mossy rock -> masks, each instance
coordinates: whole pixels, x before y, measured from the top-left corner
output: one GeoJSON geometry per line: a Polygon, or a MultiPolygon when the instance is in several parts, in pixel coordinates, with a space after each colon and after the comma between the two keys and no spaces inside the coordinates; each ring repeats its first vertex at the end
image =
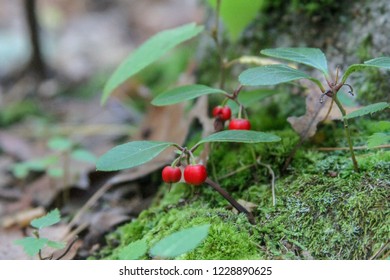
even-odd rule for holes
{"type": "MultiPolygon", "coordinates": [[[[250,202],[257,206],[252,211],[256,218],[256,225],[250,224],[244,214],[237,214],[232,211],[227,202],[214,191],[206,186],[192,188],[184,184],[175,184],[169,192],[167,186],[162,186],[160,192],[151,208],[145,211],[135,220],[121,227],[107,237],[107,247],[100,251],[94,258],[118,259],[118,251],[129,243],[143,238],[150,247],[167,235],[179,230],[202,224],[211,224],[209,235],[201,245],[194,250],[178,257],[178,259],[371,259],[388,242],[390,234],[390,155],[390,151],[374,152],[359,152],[357,156],[362,172],[354,173],[348,153],[338,151],[325,154],[311,149],[298,153],[287,175],[282,176],[276,169],[298,138],[283,137],[285,143],[278,148],[262,144],[253,146],[253,150],[244,145],[224,144],[214,147],[208,169],[215,168],[217,178],[230,173],[230,176],[218,180],[235,198],[250,202]],[[269,175],[267,169],[254,163],[253,154],[263,155],[262,162],[270,163],[278,177],[276,181],[276,206],[272,206],[272,197],[269,175]],[[112,242],[119,239],[119,243],[112,242]]],[[[390,251],[389,247],[381,252],[379,258],[388,258],[390,251]]],[[[278,134],[288,136],[291,132],[283,131],[278,134]]],[[[149,259],[147,254],[142,258],[149,259]]]]}

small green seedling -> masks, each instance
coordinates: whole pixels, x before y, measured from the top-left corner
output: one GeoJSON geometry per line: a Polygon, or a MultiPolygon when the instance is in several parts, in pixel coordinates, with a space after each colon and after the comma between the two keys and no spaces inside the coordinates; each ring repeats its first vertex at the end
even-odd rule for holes
{"type": "Polygon", "coordinates": [[[274,49],[266,49],[261,51],[261,54],[275,58],[282,59],[307,65],[321,71],[326,81],[324,86],[321,81],[311,76],[306,73],[283,64],[270,65],[257,67],[248,69],[241,73],[239,77],[241,84],[248,86],[270,86],[302,79],[307,79],[315,83],[323,94],[319,98],[319,102],[323,102],[324,95],[330,97],[339,109],[343,117],[344,127],[355,172],[359,170],[357,161],[354,154],[353,146],[348,123],[348,119],[359,116],[372,113],[389,108],[389,104],[385,102],[370,105],[350,114],[347,115],[345,110],[337,95],[342,87],[347,86],[351,95],[354,94],[352,86],[346,83],[349,76],[353,73],[370,67],[381,68],[390,70],[390,57],[381,57],[372,59],[367,61],[362,64],[354,64],[348,67],[340,80],[338,68],[334,79],[332,79],[329,73],[326,57],[321,50],[314,48],[278,48],[274,49]]]}
{"type": "Polygon", "coordinates": [[[32,256],[38,255],[39,259],[43,260],[46,259],[51,259],[53,256],[46,258],[42,256],[42,250],[46,247],[51,247],[59,250],[65,248],[65,242],[60,242],[49,240],[50,239],[40,237],[40,230],[48,227],[58,223],[61,219],[59,209],[55,209],[50,212],[44,216],[36,219],[32,220],[30,224],[34,229],[32,237],[27,237],[15,241],[15,244],[22,246],[27,255],[32,256]]]}
{"type": "MultiPolygon", "coordinates": [[[[210,226],[209,224],[205,224],[181,230],[171,234],[165,237],[152,246],[149,250],[149,255],[155,258],[171,259],[192,251],[196,248],[207,238],[210,226]]],[[[144,256],[148,251],[148,243],[143,239],[130,243],[119,251],[118,255],[120,260],[137,260],[144,256]]]]}
{"type": "Polygon", "coordinates": [[[15,177],[21,179],[25,179],[31,171],[41,172],[45,172],[52,178],[62,178],[65,186],[68,181],[70,166],[69,160],[70,158],[74,160],[88,162],[94,164],[96,163],[96,157],[90,152],[84,149],[77,147],[70,139],[62,137],[52,137],[47,143],[47,145],[53,152],[47,156],[26,161],[12,165],[12,171],[15,177]]]}

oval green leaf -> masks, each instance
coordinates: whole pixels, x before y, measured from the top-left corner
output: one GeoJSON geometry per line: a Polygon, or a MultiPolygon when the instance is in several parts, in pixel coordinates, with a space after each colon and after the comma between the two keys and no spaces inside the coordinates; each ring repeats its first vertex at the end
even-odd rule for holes
{"type": "Polygon", "coordinates": [[[80,161],[87,162],[93,164],[95,164],[97,159],[95,155],[88,151],[84,149],[79,149],[72,151],[71,156],[74,159],[80,161]]]}
{"type": "Polygon", "coordinates": [[[113,90],[114,90],[132,76],[157,60],[167,52],[179,44],[196,36],[203,30],[203,26],[198,26],[194,23],[190,23],[176,28],[162,31],[153,36],[144,43],[124,60],[115,71],[109,79],[104,88],[101,103],[104,104],[113,90]]]}
{"type": "Polygon", "coordinates": [[[345,119],[350,119],[362,116],[369,114],[372,114],[379,111],[386,109],[390,107],[390,104],[386,102],[379,102],[381,103],[377,103],[369,105],[357,110],[352,112],[348,114],[343,117],[345,119]]]}
{"type": "Polygon", "coordinates": [[[389,70],[390,70],[390,57],[378,57],[364,62],[364,66],[365,65],[373,67],[383,68],[389,70]]]}
{"type": "MultiPolygon", "coordinates": [[[[233,0],[227,1],[225,0],[220,7],[219,15],[225,26],[232,40],[236,41],[242,33],[246,26],[253,21],[258,14],[259,10],[264,6],[264,0],[233,0]]],[[[215,9],[217,5],[216,4],[217,0],[208,0],[209,4],[215,9]]]]}
{"type": "Polygon", "coordinates": [[[226,94],[226,92],[222,90],[218,89],[211,88],[204,85],[195,84],[193,85],[189,85],[183,86],[166,91],[162,93],[153,99],[151,103],[156,106],[163,106],[170,105],[178,103],[196,98],[203,95],[212,94],[226,94]]]}
{"type": "Polygon", "coordinates": [[[127,143],[115,147],[107,152],[98,159],[96,167],[98,171],[115,171],[134,167],[146,163],[154,158],[167,148],[174,145],[174,143],[165,142],[149,141],[135,141],[127,143]]]}
{"type": "MultiPolygon", "coordinates": [[[[260,101],[261,101],[271,96],[282,93],[282,91],[274,89],[264,88],[260,88],[262,89],[257,89],[249,91],[241,91],[238,96],[238,100],[245,108],[249,108],[254,106],[258,106],[260,101]]],[[[228,100],[227,105],[231,108],[232,112],[233,115],[238,114],[239,110],[239,105],[235,102],[231,100],[228,100]]]]}
{"type": "Polygon", "coordinates": [[[246,70],[239,75],[239,80],[242,85],[251,86],[264,86],[275,85],[292,81],[300,79],[310,79],[310,76],[303,72],[282,64],[278,64],[274,65],[269,65],[252,68],[246,70]]]}
{"type": "Polygon", "coordinates": [[[272,57],[277,58],[283,59],[307,65],[315,68],[321,71],[327,76],[329,75],[328,72],[327,60],[324,54],[320,49],[314,48],[275,48],[273,49],[266,49],[261,51],[261,54],[272,57]]]}
{"type": "Polygon", "coordinates": [[[44,216],[41,217],[33,220],[31,222],[31,226],[40,229],[53,225],[59,222],[61,218],[60,217],[60,213],[58,209],[54,209],[44,216]]]}
{"type": "Polygon", "coordinates": [[[210,135],[204,138],[196,144],[197,145],[208,142],[228,142],[249,143],[257,143],[276,142],[281,140],[280,137],[273,134],[256,131],[250,130],[227,130],[219,132],[210,135]]]}
{"type": "Polygon", "coordinates": [[[364,62],[364,64],[354,64],[348,67],[344,74],[342,78],[342,83],[345,83],[348,77],[354,72],[364,70],[370,67],[383,68],[389,70],[390,70],[390,57],[378,57],[380,58],[375,58],[364,62]]]}
{"type": "Polygon", "coordinates": [[[206,225],[197,226],[179,231],[172,234],[164,238],[158,242],[151,248],[150,253],[152,256],[166,258],[174,258],[190,251],[194,249],[207,237],[210,225],[206,223],[206,225]]]}
{"type": "Polygon", "coordinates": [[[73,144],[69,139],[61,137],[53,137],[55,138],[51,138],[48,143],[48,147],[53,150],[60,151],[64,151],[69,150],[72,148],[73,144]]]}
{"type": "Polygon", "coordinates": [[[118,254],[120,260],[137,260],[147,252],[148,248],[147,243],[142,239],[131,243],[121,249],[118,254]]]}

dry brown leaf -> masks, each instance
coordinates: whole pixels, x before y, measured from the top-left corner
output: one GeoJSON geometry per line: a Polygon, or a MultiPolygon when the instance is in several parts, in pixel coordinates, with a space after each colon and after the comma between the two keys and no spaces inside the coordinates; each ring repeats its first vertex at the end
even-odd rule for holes
{"type": "MultiPolygon", "coordinates": [[[[256,209],[258,205],[248,201],[246,201],[242,199],[238,199],[237,202],[243,206],[247,211],[251,213],[256,209]]],[[[234,208],[233,207],[232,211],[237,214],[238,214],[238,211],[234,208]]]]}
{"type": "Polygon", "coordinates": [[[12,226],[17,225],[20,227],[25,227],[30,224],[31,221],[36,218],[43,216],[46,212],[44,208],[42,207],[37,207],[31,209],[23,210],[14,214],[6,216],[1,220],[1,226],[5,228],[8,228],[12,226]]]}
{"type": "MultiPolygon", "coordinates": [[[[291,116],[287,119],[295,131],[300,135],[302,139],[306,139],[311,137],[315,135],[317,129],[317,125],[324,120],[332,103],[330,98],[326,96],[324,98],[324,102],[320,104],[320,95],[314,94],[319,90],[310,85],[308,87],[308,92],[306,98],[306,111],[305,115],[298,117],[291,116]]],[[[327,118],[327,119],[332,120],[340,120],[342,117],[341,113],[337,106],[333,104],[332,108],[327,118]]],[[[358,107],[345,107],[346,112],[349,113],[358,109],[358,107]]]]}
{"type": "Polygon", "coordinates": [[[23,260],[30,259],[30,257],[24,252],[22,247],[14,244],[15,240],[21,239],[24,237],[21,230],[17,227],[7,228],[9,229],[2,229],[0,226],[0,260],[23,260]]]}
{"type": "Polygon", "coordinates": [[[31,143],[27,141],[21,137],[16,134],[9,132],[0,132],[0,146],[3,152],[16,158],[22,160],[26,160],[31,158],[36,155],[34,147],[32,147],[31,143]]]}

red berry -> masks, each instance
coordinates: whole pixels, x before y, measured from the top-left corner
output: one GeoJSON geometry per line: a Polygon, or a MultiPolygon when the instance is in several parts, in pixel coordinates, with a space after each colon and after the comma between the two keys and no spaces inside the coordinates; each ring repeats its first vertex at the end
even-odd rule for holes
{"type": "Polygon", "coordinates": [[[162,170],[162,178],[164,182],[169,183],[175,183],[180,181],[181,177],[181,171],[179,167],[175,167],[167,166],[162,170]]]}
{"type": "Polygon", "coordinates": [[[250,121],[246,119],[232,119],[229,124],[229,130],[250,130],[251,126],[250,121]]]}
{"type": "Polygon", "coordinates": [[[225,107],[219,106],[218,106],[214,108],[212,112],[214,117],[218,117],[223,121],[229,120],[231,117],[231,110],[229,106],[223,106],[225,107]]]}
{"type": "Polygon", "coordinates": [[[222,106],[216,106],[215,108],[214,106],[212,113],[213,117],[216,117],[220,115],[222,110],[222,106]]]}
{"type": "Polygon", "coordinates": [[[189,184],[195,185],[199,185],[203,183],[206,180],[207,176],[207,171],[204,165],[199,164],[197,165],[187,165],[184,171],[184,177],[185,181],[189,184]]]}

